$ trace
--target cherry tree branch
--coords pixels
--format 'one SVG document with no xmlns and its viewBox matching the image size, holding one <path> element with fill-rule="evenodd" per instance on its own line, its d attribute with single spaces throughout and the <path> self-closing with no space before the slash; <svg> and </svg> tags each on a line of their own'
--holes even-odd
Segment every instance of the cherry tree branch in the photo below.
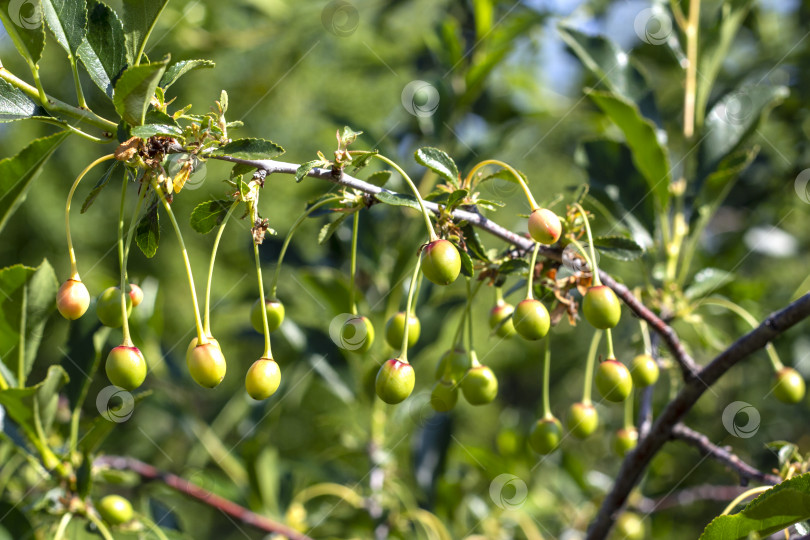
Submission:
<svg viewBox="0 0 810 540">
<path fill-rule="evenodd" d="M 214 508 L 233 518 L 264 532 L 280 534 L 292 540 L 312 540 L 311 538 L 283 524 L 257 514 L 237 504 L 208 491 L 176 475 L 159 470 L 151 465 L 130 457 L 114 456 L 101 456 L 94 461 L 94 466 L 133 471 L 145 480 L 162 482 L 168 486 L 206 505 Z"/>
</svg>

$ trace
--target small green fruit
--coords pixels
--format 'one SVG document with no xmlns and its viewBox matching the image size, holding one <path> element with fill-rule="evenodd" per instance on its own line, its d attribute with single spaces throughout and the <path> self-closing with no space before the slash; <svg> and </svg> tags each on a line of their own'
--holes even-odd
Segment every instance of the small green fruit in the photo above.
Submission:
<svg viewBox="0 0 810 540">
<path fill-rule="evenodd" d="M 624 401 L 630 394 L 633 385 L 630 373 L 626 366 L 614 358 L 609 358 L 600 364 L 597 369 L 595 376 L 595 383 L 598 390 L 603 397 L 609 401 L 618 402 Z"/>
<path fill-rule="evenodd" d="M 139 387 L 145 379 L 147 372 L 147 367 L 143 356 L 137 347 L 131 346 L 120 345 L 111 350 L 106 360 L 105 369 L 107 376 L 111 383 L 126 390 L 131 391 Z"/>
<path fill-rule="evenodd" d="M 638 387 L 643 388 L 655 384 L 659 376 L 659 368 L 657 363 L 653 357 L 647 354 L 643 354 L 635 356 L 631 363 L 630 370 L 633 382 Z"/>
<path fill-rule="evenodd" d="M 121 305 L 121 295 L 119 287 L 109 287 L 99 295 L 96 304 L 96 315 L 103 325 L 113 328 L 121 327 L 123 323 Z M 127 316 L 131 315 L 132 307 L 132 300 L 129 295 L 125 295 L 126 302 Z"/>
<path fill-rule="evenodd" d="M 537 208 L 531 213 L 528 223 L 528 227 L 530 235 L 534 241 L 541 244 L 550 245 L 555 243 L 561 237 L 562 227 L 559 217 L 553 211 L 543 208 Z"/>
<path fill-rule="evenodd" d="M 539 340 L 546 336 L 550 327 L 550 319 L 548 311 L 542 302 L 534 299 L 527 299 L 520 302 L 515 309 L 512 318 L 514 327 L 518 334 L 525 339 L 530 340 Z"/>
<path fill-rule="evenodd" d="M 590 436 L 597 429 L 599 421 L 597 412 L 593 404 L 580 402 L 571 405 L 567 418 L 566 425 L 567 429 L 577 438 L 584 439 Z"/>
<path fill-rule="evenodd" d="M 81 317 L 87 311 L 90 301 L 89 293 L 86 287 L 80 280 L 74 279 L 67 279 L 61 286 L 57 294 L 57 308 L 60 314 L 65 318 L 69 320 L 75 320 Z"/>
<path fill-rule="evenodd" d="M 613 444 L 613 448 L 615 452 L 619 457 L 623 457 L 637 446 L 638 440 L 638 430 L 634 427 L 629 428 L 622 428 L 616 432 Z"/>
<path fill-rule="evenodd" d="M 356 316 L 348 319 L 344 322 L 340 329 L 340 336 L 338 345 L 342 350 L 360 353 L 367 352 L 371 347 L 374 341 L 375 335 L 375 331 L 372 323 L 366 316 Z"/>
<path fill-rule="evenodd" d="M 457 382 L 461 380 L 471 366 L 469 357 L 467 355 L 465 350 L 456 348 L 445 352 L 442 356 L 437 364 L 435 374 L 436 380 L 443 380 L 447 382 Z"/>
<path fill-rule="evenodd" d="M 457 402 L 458 396 L 458 391 L 457 386 L 453 381 L 449 382 L 440 380 L 435 383 L 431 393 L 430 403 L 433 409 L 438 412 L 447 412 L 453 409 Z"/>
<path fill-rule="evenodd" d="M 788 367 L 783 367 L 776 375 L 776 384 L 773 390 L 774 396 L 779 400 L 785 403 L 792 404 L 800 402 L 803 398 L 805 394 L 805 383 L 801 375 L 795 369 Z"/>
<path fill-rule="evenodd" d="M 645 537 L 645 530 L 644 523 L 641 517 L 634 513 L 626 512 L 619 516 L 616 521 L 613 533 L 610 537 L 613 540 L 643 540 Z"/>
<path fill-rule="evenodd" d="M 389 319 L 386 325 L 386 334 L 385 332 L 386 341 L 392 348 L 399 349 L 402 345 L 405 326 L 405 313 L 401 311 L 397 313 Z M 415 315 L 411 315 L 408 319 L 408 348 L 412 347 L 417 343 L 421 330 L 421 325 L 419 320 Z"/>
<path fill-rule="evenodd" d="M 479 365 L 469 369 L 466 374 L 461 380 L 461 389 L 466 400 L 472 405 L 482 405 L 490 403 L 495 399 L 498 389 L 498 382 L 496 377 L 489 367 L 483 365 Z"/>
<path fill-rule="evenodd" d="M 615 327 L 619 322 L 621 315 L 621 305 L 619 299 L 610 287 L 602 285 L 590 287 L 583 299 L 582 307 L 583 313 L 587 321 L 593 326 L 598 329 L 606 329 Z"/>
<path fill-rule="evenodd" d="M 548 454 L 555 450 L 559 444 L 562 438 L 562 427 L 560 421 L 554 417 L 538 419 L 529 435 L 529 444 L 536 453 L 544 455 Z"/>
<path fill-rule="evenodd" d="M 223 379 L 226 372 L 226 361 L 219 347 L 213 343 L 209 342 L 204 344 L 195 346 L 186 356 L 187 366 L 192 377 L 199 385 L 208 388 L 215 388 Z"/>
<path fill-rule="evenodd" d="M 426 245 L 423 250 L 422 271 L 425 277 L 432 282 L 438 285 L 447 285 L 455 281 L 460 273 L 461 265 L 461 259 L 457 249 L 449 240 L 439 239 Z"/>
<path fill-rule="evenodd" d="M 142 289 L 136 284 L 130 283 L 129 286 L 129 295 L 132 302 L 132 306 L 136 307 L 141 304 L 144 298 L 144 294 Z"/>
<path fill-rule="evenodd" d="M 511 304 L 501 301 L 491 309 L 489 319 L 489 325 L 491 329 L 495 330 L 496 335 L 506 338 L 512 337 L 516 332 L 512 318 L 514 308 Z"/>
<path fill-rule="evenodd" d="M 278 389 L 280 385 L 281 377 L 279 366 L 274 359 L 263 357 L 253 363 L 246 374 L 245 385 L 248 394 L 255 400 L 263 400 L 274 394 Z"/>
<path fill-rule="evenodd" d="M 415 383 L 415 374 L 413 368 L 410 364 L 396 358 L 387 360 L 380 368 L 377 375 L 375 383 L 376 393 L 381 400 L 389 404 L 396 404 L 402 402 L 412 393 Z"/>
<path fill-rule="evenodd" d="M 112 525 L 120 525 L 128 522 L 132 520 L 134 515 L 133 509 L 131 503 L 123 497 L 118 495 L 108 495 L 103 497 L 96 507 L 103 520 Z"/>
<path fill-rule="evenodd" d="M 277 330 L 283 322 L 285 315 L 285 309 L 283 304 L 278 300 L 267 300 L 265 304 L 269 332 Z M 260 299 L 257 299 L 252 308 L 250 317 L 251 323 L 256 332 L 263 334 L 264 330 Z"/>
</svg>

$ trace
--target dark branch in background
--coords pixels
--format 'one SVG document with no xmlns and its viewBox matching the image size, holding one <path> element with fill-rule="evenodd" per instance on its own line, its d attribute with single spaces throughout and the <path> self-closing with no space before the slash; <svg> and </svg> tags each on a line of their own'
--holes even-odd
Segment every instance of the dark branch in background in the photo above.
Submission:
<svg viewBox="0 0 810 540">
<path fill-rule="evenodd" d="M 118 470 L 128 470 L 136 473 L 144 480 L 162 482 L 168 486 L 206 505 L 214 508 L 233 518 L 264 532 L 280 534 L 292 540 L 312 540 L 311 538 L 283 524 L 259 515 L 239 505 L 210 492 L 176 475 L 161 471 L 150 465 L 133 458 L 116 456 L 101 456 L 94 461 L 94 467 L 106 467 Z"/>
<path fill-rule="evenodd" d="M 672 438 L 684 441 L 696 447 L 703 454 L 711 457 L 737 472 L 745 485 L 750 480 L 755 480 L 765 484 L 776 484 L 782 481 L 780 477 L 773 474 L 765 473 L 746 463 L 727 449 L 713 444 L 706 435 L 692 429 L 679 422 L 672 429 Z"/>
<path fill-rule="evenodd" d="M 675 507 L 679 507 L 703 501 L 715 501 L 722 502 L 723 506 L 750 488 L 743 486 L 730 486 L 700 485 L 681 490 L 656 499 L 644 497 L 632 503 L 632 507 L 646 514 L 664 510 Z"/>
</svg>

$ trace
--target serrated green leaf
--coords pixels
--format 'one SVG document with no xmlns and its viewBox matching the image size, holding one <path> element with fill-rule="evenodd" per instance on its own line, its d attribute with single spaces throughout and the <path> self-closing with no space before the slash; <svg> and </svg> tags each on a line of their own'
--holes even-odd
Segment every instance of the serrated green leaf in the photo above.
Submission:
<svg viewBox="0 0 810 540">
<path fill-rule="evenodd" d="M 323 226 L 320 231 L 318 237 L 318 243 L 322 245 L 331 237 L 343 222 L 347 218 L 349 214 L 341 214 L 337 219 Z"/>
<path fill-rule="evenodd" d="M 222 222 L 222 220 L 233 203 L 228 200 L 209 200 L 196 206 L 191 215 L 190 222 L 191 227 L 199 233 L 206 234 L 211 231 Z"/>
<path fill-rule="evenodd" d="M 448 207 L 453 208 L 462 200 L 469 195 L 469 191 L 465 189 L 459 189 L 450 194 L 448 198 L 447 205 Z"/>
<path fill-rule="evenodd" d="M 726 271 L 715 268 L 704 268 L 697 273 L 693 279 L 691 284 L 685 289 L 684 296 L 690 300 L 701 298 L 713 292 L 734 280 L 734 274 Z"/>
<path fill-rule="evenodd" d="M 156 22 L 169 0 L 123 0 L 123 21 L 126 43 L 127 60 L 130 65 L 139 65 L 141 53 Z"/>
<path fill-rule="evenodd" d="M 376 150 L 371 151 L 367 151 L 358 153 L 352 155 L 352 161 L 350 167 L 353 173 L 355 173 L 368 165 L 375 155 L 380 153 Z"/>
<path fill-rule="evenodd" d="M 4 80 L 0 79 L 0 122 L 7 122 L 38 117 L 49 117 L 50 115 L 41 106 L 36 103 L 23 92 Z"/>
<path fill-rule="evenodd" d="M 484 182 L 496 179 L 504 180 L 517 185 L 520 185 L 520 183 L 516 177 L 507 169 L 501 169 L 493 173 L 488 175 L 480 179 L 478 182 L 479 185 Z M 525 174 L 518 170 L 515 170 L 520 176 L 523 180 L 523 181 L 528 183 L 528 180 Z"/>
<path fill-rule="evenodd" d="M 737 514 L 716 517 L 704 530 L 699 540 L 745 540 L 752 532 L 764 537 L 788 527 L 793 524 L 810 518 L 810 473 L 806 473 L 783 482 L 766 491 L 758 496 Z"/>
<path fill-rule="evenodd" d="M 138 246 L 147 258 L 153 257 L 156 253 L 158 248 L 160 232 L 158 206 L 156 198 L 153 196 L 151 200 L 152 201 L 146 212 L 137 225 L 135 233 L 135 240 Z"/>
<path fill-rule="evenodd" d="M 115 84 L 113 102 L 116 110 L 123 120 L 133 126 L 138 126 L 143 124 L 150 101 L 154 95 L 159 81 L 165 71 L 166 61 L 132 67 L 125 70 Z"/>
<path fill-rule="evenodd" d="M 52 153 L 67 138 L 68 132 L 61 132 L 42 138 L 33 140 L 15 156 L 0 160 L 0 232 L 3 229 L 11 216 L 25 199 L 28 191 L 33 181 L 37 176 L 42 166 Z"/>
<path fill-rule="evenodd" d="M 464 250 L 458 249 L 461 261 L 461 271 L 463 275 L 469 277 L 473 277 L 474 273 L 474 267 L 473 262 L 469 254 Z"/>
<path fill-rule="evenodd" d="M 403 206 L 415 209 L 421 212 L 421 208 L 417 200 L 413 196 L 396 193 L 388 191 L 383 191 L 375 195 L 375 198 L 382 203 L 395 206 Z"/>
<path fill-rule="evenodd" d="M 628 100 L 609 93 L 591 90 L 587 92 L 589 96 L 618 127 L 623 133 L 628 145 L 632 152 L 634 164 L 647 181 L 648 188 L 660 206 L 665 207 L 670 197 L 669 186 L 671 177 L 669 156 L 658 140 L 655 126 L 648 120 L 642 117 L 638 107 Z"/>
<path fill-rule="evenodd" d="M 461 227 L 467 249 L 474 257 L 482 261 L 490 262 L 490 260 L 486 253 L 486 250 L 481 241 L 477 231 L 473 226 L 468 223 Z"/>
<path fill-rule="evenodd" d="M 496 210 L 505 206 L 505 203 L 501 201 L 497 201 L 484 199 L 475 199 L 475 205 L 483 207 L 492 210 Z"/>
<path fill-rule="evenodd" d="M 451 157 L 443 151 L 432 147 L 425 147 L 418 149 L 415 153 L 415 158 L 417 162 L 433 171 L 455 188 L 459 188 L 459 174 L 457 166 Z"/>
<path fill-rule="evenodd" d="M 22 2 L 18 0 L 0 0 L 0 20 L 19 53 L 33 64 L 38 64 L 45 44 L 45 30 L 43 10 L 39 1 L 29 2 Z"/>
<path fill-rule="evenodd" d="M 528 276 L 529 264 L 525 259 L 510 259 L 499 265 L 498 272 L 505 275 L 514 274 L 521 276 Z"/>
<path fill-rule="evenodd" d="M 58 43 L 71 55 L 75 57 L 77 50 L 84 40 L 87 27 L 87 9 L 86 0 L 41 0 L 44 17 Z"/>
<path fill-rule="evenodd" d="M 295 177 L 295 181 L 298 183 L 302 181 L 314 168 L 322 167 L 330 164 L 321 160 L 313 160 L 301 164 L 296 170 Z"/>
<path fill-rule="evenodd" d="M 391 176 L 393 172 L 386 170 L 381 170 L 383 171 L 378 171 L 370 175 L 366 180 L 366 182 L 379 187 L 383 187 L 387 183 Z"/>
<path fill-rule="evenodd" d="M 634 260 L 642 256 L 644 251 L 643 248 L 630 238 L 619 236 L 602 236 L 593 238 L 594 246 L 598 251 L 606 256 L 617 260 L 626 261 Z"/>
<path fill-rule="evenodd" d="M 38 429 L 37 422 L 45 434 L 49 432 L 58 403 L 58 392 L 68 380 L 68 376 L 60 366 L 53 365 L 49 367 L 45 378 L 36 385 L 23 388 L 11 388 L 4 390 L 0 390 L 0 402 L 6 413 L 23 431 L 31 439 L 37 438 Z M 36 410 L 39 414 L 39 418 L 35 415 Z"/>
<path fill-rule="evenodd" d="M 230 176 L 231 179 L 240 178 L 246 174 L 253 172 L 257 168 L 246 164 L 238 163 L 234 165 L 231 171 Z"/>
<path fill-rule="evenodd" d="M 85 38 L 78 49 L 78 55 L 94 83 L 109 97 L 113 97 L 114 84 L 125 68 L 127 63 L 124 31 L 122 23 L 115 12 L 109 6 L 98 0 L 88 0 L 87 30 Z"/>
<path fill-rule="evenodd" d="M 210 154 L 213 156 L 229 156 L 241 159 L 251 160 L 272 159 L 283 155 L 285 151 L 282 147 L 271 141 L 263 139 L 250 138 L 235 140 L 215 150 Z"/>
<path fill-rule="evenodd" d="M 181 137 L 183 133 L 183 130 L 176 126 L 168 124 L 152 124 L 148 123 L 143 125 L 132 127 L 131 134 L 145 140 L 151 137 L 160 135 L 174 137 Z"/>
<path fill-rule="evenodd" d="M 85 213 L 94 202 L 100 193 L 108 183 L 113 173 L 120 162 L 115 160 L 108 168 L 88 194 L 81 207 L 80 213 Z"/>
<path fill-rule="evenodd" d="M 213 68 L 216 64 L 210 60 L 196 59 L 198 60 L 187 60 L 177 62 L 168 67 L 160 81 L 159 86 L 166 90 L 168 88 L 173 84 L 181 77 L 192 70 L 209 68 Z"/>
</svg>

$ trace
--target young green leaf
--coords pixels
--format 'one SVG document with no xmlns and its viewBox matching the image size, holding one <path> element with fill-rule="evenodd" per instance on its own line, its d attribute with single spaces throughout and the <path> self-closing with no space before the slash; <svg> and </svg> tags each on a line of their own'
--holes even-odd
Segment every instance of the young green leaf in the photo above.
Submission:
<svg viewBox="0 0 810 540">
<path fill-rule="evenodd" d="M 413 196 L 396 193 L 388 191 L 382 191 L 374 196 L 375 198 L 382 203 L 395 206 L 404 206 L 412 208 L 421 212 L 421 208 L 417 200 Z"/>
<path fill-rule="evenodd" d="M 451 157 L 443 151 L 436 148 L 428 147 L 419 148 L 415 153 L 415 158 L 417 162 L 433 171 L 445 180 L 452 186 L 457 189 L 459 186 L 459 174 L 457 166 Z"/>
<path fill-rule="evenodd" d="M 31 64 L 38 64 L 41 57 L 45 42 L 45 26 L 43 22 L 43 12 L 39 2 L 22 2 L 18 0 L 0 0 L 0 18 L 7 34 L 11 39 L 20 54 Z"/>
<path fill-rule="evenodd" d="M 320 160 L 313 160 L 301 164 L 296 170 L 295 177 L 295 181 L 298 183 L 302 181 L 314 168 L 330 165 L 331 163 Z"/>
<path fill-rule="evenodd" d="M 67 53 L 75 57 L 78 49 L 84 40 L 87 27 L 87 9 L 86 0 L 41 0 L 41 6 L 48 25 L 57 41 Z"/>
<path fill-rule="evenodd" d="M 529 264 L 525 259 L 509 259 L 500 265 L 498 272 L 502 274 L 516 274 L 520 276 L 528 276 Z"/>
<path fill-rule="evenodd" d="M 100 193 L 108 183 L 113 173 L 120 162 L 115 160 L 108 168 L 88 194 L 81 207 L 80 213 L 85 213 L 94 202 Z"/>
<path fill-rule="evenodd" d="M 131 131 L 131 134 L 145 140 L 151 137 L 159 135 L 174 137 L 182 137 L 183 130 L 176 126 L 169 124 L 154 124 L 148 123 L 144 125 L 133 127 Z"/>
<path fill-rule="evenodd" d="M 626 261 L 634 260 L 642 256 L 644 252 L 643 248 L 630 238 L 619 236 L 600 236 L 593 239 L 594 246 L 598 251 L 606 256 L 617 260 Z"/>
<path fill-rule="evenodd" d="M 693 279 L 691 284 L 685 289 L 684 296 L 690 300 L 695 300 L 706 296 L 716 291 L 725 285 L 734 281 L 734 274 L 715 268 L 704 268 L 697 273 Z"/>
<path fill-rule="evenodd" d="M 29 438 L 36 440 L 41 427 L 43 434 L 48 434 L 54 417 L 58 403 L 59 391 L 69 379 L 62 366 L 53 365 L 49 367 L 45 378 L 36 385 L 23 388 L 11 388 L 0 391 L 0 402 L 9 418 L 15 422 Z M 39 415 L 34 414 L 38 411 Z"/>
<path fill-rule="evenodd" d="M 232 201 L 224 200 L 209 200 L 196 206 L 191 215 L 190 222 L 192 228 L 199 233 L 206 234 L 211 231 L 222 222 L 222 220 L 232 204 Z"/>
<path fill-rule="evenodd" d="M 86 37 L 78 48 L 78 55 L 94 83 L 109 97 L 113 96 L 114 84 L 127 65 L 125 40 L 122 22 L 111 8 L 99 0 L 88 0 L 87 27 Z"/>
<path fill-rule="evenodd" d="M 137 225 L 135 232 L 135 240 L 138 246 L 147 258 L 153 257 L 156 253 L 158 248 L 160 233 L 159 218 L 158 207 L 156 197 L 153 196 L 148 209 Z"/>
<path fill-rule="evenodd" d="M 192 70 L 208 68 L 213 68 L 215 65 L 214 61 L 198 59 L 196 60 L 187 60 L 177 62 L 168 67 L 158 85 L 164 89 L 167 89 L 181 77 Z"/>
<path fill-rule="evenodd" d="M 151 99 L 154 95 L 159 81 L 166 69 L 166 61 L 132 67 L 124 71 L 116 83 L 113 100 L 116 110 L 127 123 L 133 126 L 142 125 Z"/>
<path fill-rule="evenodd" d="M 123 0 L 124 8 L 123 22 L 125 35 L 127 58 L 130 65 L 137 66 L 143 53 L 146 42 L 158 18 L 167 4 L 169 0 Z"/>
<path fill-rule="evenodd" d="M 213 151 L 210 156 L 228 156 L 240 159 L 251 160 L 273 159 L 284 154 L 285 150 L 280 146 L 269 140 L 254 138 L 236 139 L 235 140 Z"/>
<path fill-rule="evenodd" d="M 490 260 L 486 253 L 486 250 L 482 243 L 477 231 L 473 226 L 468 223 L 461 228 L 467 248 L 472 255 L 473 256 L 478 259 L 486 262 L 490 262 Z"/>
<path fill-rule="evenodd" d="M 24 93 L 4 80 L 0 79 L 0 123 L 8 122 L 25 119 L 40 117 L 50 117 L 47 112 Z"/>
<path fill-rule="evenodd" d="M 472 260 L 470 256 L 466 250 L 458 249 L 460 257 L 461 263 L 461 271 L 465 276 L 469 277 L 473 277 L 474 273 L 474 268 Z"/>
<path fill-rule="evenodd" d="M 347 218 L 349 214 L 341 214 L 338 218 L 331 222 L 323 226 L 320 231 L 318 237 L 318 243 L 322 245 L 331 237 L 343 222 Z"/>
<path fill-rule="evenodd" d="M 387 170 L 381 170 L 383 171 L 378 171 L 370 175 L 365 181 L 371 184 L 380 187 L 384 186 L 391 177 L 392 172 Z"/>
<path fill-rule="evenodd" d="M 375 155 L 380 153 L 376 150 L 368 151 L 355 154 L 352 155 L 352 161 L 350 165 L 351 170 L 352 174 L 357 172 L 368 165 L 371 161 Z"/>
</svg>

